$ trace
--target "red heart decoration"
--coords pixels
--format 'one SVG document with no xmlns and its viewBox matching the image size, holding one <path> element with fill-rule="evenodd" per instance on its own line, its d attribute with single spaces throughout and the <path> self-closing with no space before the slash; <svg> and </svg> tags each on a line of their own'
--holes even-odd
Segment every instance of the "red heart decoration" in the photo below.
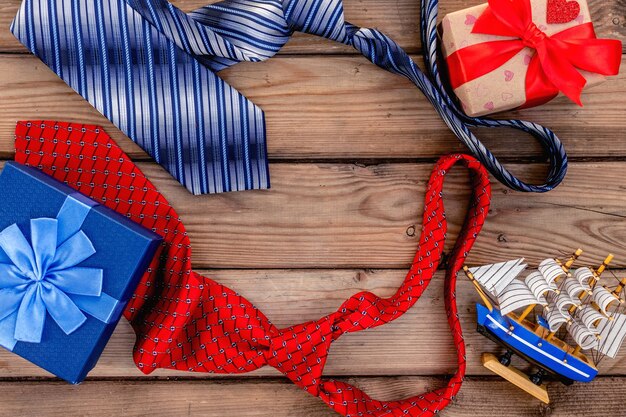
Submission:
<svg viewBox="0 0 626 417">
<path fill-rule="evenodd" d="M 580 6 L 577 1 L 557 0 L 548 0 L 547 5 L 547 24 L 563 23 L 567 23 L 572 21 L 577 18 L 580 12 Z"/>
</svg>

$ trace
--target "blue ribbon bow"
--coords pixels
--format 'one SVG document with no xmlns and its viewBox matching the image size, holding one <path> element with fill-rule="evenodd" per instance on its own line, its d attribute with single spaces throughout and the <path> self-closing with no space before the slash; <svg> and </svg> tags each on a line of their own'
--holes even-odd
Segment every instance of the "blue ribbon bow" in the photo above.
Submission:
<svg viewBox="0 0 626 417">
<path fill-rule="evenodd" d="M 30 220 L 31 243 L 15 223 L 0 232 L 0 320 L 0 344 L 12 351 L 17 341 L 40 344 L 47 314 L 55 321 L 65 334 L 69 335 L 83 325 L 87 319 L 84 312 L 105 323 L 109 323 L 116 319 L 123 303 L 102 292 L 103 270 L 98 268 L 79 267 L 81 263 L 97 252 L 88 237 L 81 229 L 87 215 L 96 203 L 77 193 L 67 197 L 56 218 L 39 218 Z"/>
</svg>

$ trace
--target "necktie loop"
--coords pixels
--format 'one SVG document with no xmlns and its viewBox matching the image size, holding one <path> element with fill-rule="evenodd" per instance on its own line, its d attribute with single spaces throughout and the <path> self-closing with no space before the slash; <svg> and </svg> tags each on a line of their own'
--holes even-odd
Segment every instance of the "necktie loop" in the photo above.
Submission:
<svg viewBox="0 0 626 417">
<path fill-rule="evenodd" d="M 284 17 L 292 31 L 296 31 L 315 35 L 339 42 L 343 42 L 347 39 L 345 35 L 345 25 L 342 0 L 285 0 L 283 4 Z"/>
<path fill-rule="evenodd" d="M 299 386 L 314 395 L 318 395 L 323 372 L 332 342 L 337 339 L 333 338 L 334 319 L 335 313 L 320 319 L 273 332 L 270 335 L 269 340 L 265 340 L 264 356 L 267 364 L 277 369 Z"/>
</svg>

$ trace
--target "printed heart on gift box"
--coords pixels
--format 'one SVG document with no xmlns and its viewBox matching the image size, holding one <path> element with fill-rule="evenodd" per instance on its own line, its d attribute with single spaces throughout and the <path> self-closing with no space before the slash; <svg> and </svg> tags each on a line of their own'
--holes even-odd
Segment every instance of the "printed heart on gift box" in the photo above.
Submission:
<svg viewBox="0 0 626 417">
<path fill-rule="evenodd" d="M 514 72 L 509 70 L 505 70 L 504 73 L 504 78 L 506 82 L 510 82 L 514 77 Z"/>
<path fill-rule="evenodd" d="M 477 97 L 482 98 L 487 97 L 489 94 L 489 88 L 482 84 L 478 84 L 472 89 L 468 90 L 468 93 Z"/>
<path fill-rule="evenodd" d="M 580 10 L 580 6 L 576 0 L 548 0 L 547 5 L 547 24 L 567 23 L 573 21 L 579 16 Z"/>
<path fill-rule="evenodd" d="M 526 54 L 524 56 L 524 63 L 525 65 L 529 65 L 532 59 L 532 55 Z"/>
<path fill-rule="evenodd" d="M 487 110 L 490 111 L 494 110 L 495 107 L 493 101 L 492 101 L 485 103 L 483 107 Z"/>
<path fill-rule="evenodd" d="M 465 25 L 474 25 L 477 19 L 474 15 L 468 14 L 466 16 Z"/>
</svg>

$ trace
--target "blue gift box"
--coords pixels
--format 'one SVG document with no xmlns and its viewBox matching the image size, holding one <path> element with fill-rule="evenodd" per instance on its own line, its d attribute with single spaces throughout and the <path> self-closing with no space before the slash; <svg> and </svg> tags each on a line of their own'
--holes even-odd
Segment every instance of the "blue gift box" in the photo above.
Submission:
<svg viewBox="0 0 626 417">
<path fill-rule="evenodd" d="M 38 170 L 8 161 L 0 176 L 0 345 L 70 383 L 80 383 L 95 365 L 122 314 L 123 310 L 161 243 L 161 237 L 111 210 L 98 204 Z"/>
</svg>

